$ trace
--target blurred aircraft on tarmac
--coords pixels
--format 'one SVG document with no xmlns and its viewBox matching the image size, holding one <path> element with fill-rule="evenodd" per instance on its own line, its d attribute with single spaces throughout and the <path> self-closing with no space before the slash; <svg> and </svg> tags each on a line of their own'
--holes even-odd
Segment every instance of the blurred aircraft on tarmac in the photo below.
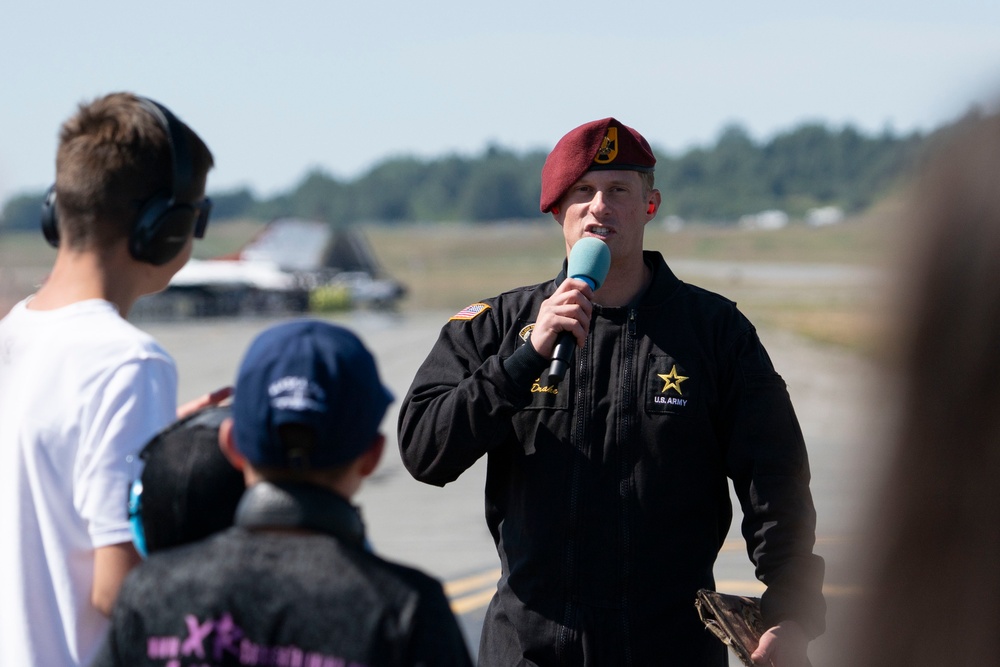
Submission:
<svg viewBox="0 0 1000 667">
<path fill-rule="evenodd" d="M 178 319 L 197 317 L 260 315 L 341 310 L 359 307 L 391 310 L 407 291 L 401 284 L 385 275 L 362 231 L 335 227 L 323 222 L 291 218 L 281 218 L 273 221 L 239 250 L 232 254 L 208 260 L 193 259 L 176 274 L 165 291 L 140 299 L 131 315 L 140 319 Z"/>
</svg>

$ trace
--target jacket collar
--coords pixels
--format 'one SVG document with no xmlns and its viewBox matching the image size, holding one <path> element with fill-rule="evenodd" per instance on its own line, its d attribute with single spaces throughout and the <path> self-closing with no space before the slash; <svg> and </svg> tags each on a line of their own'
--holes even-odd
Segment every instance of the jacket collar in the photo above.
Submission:
<svg viewBox="0 0 1000 667">
<path fill-rule="evenodd" d="M 674 295 L 683 284 L 681 280 L 677 278 L 658 251 L 644 251 L 643 255 L 645 263 L 652 269 L 653 275 L 652 280 L 644 295 L 640 298 L 639 307 L 657 307 Z"/>
<path fill-rule="evenodd" d="M 650 307 L 657 307 L 673 295 L 683 283 L 675 275 L 666 263 L 660 252 L 647 250 L 643 252 L 643 259 L 646 265 L 652 269 L 652 279 L 646 291 L 638 298 L 638 306 L 643 308 Z M 567 278 L 568 259 L 564 259 L 561 270 L 553 283 L 553 290 Z"/>
<path fill-rule="evenodd" d="M 236 510 L 234 523 L 238 526 L 253 529 L 282 528 L 297 528 L 329 534 L 353 546 L 365 549 L 365 530 L 359 511 L 348 500 L 333 492 L 314 485 L 298 483 L 259 482 L 246 490 Z"/>
</svg>

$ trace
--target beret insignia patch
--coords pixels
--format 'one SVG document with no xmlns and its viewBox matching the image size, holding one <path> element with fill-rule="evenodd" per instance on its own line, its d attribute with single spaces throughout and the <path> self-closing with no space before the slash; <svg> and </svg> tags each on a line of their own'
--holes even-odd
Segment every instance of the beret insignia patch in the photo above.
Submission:
<svg viewBox="0 0 1000 667">
<path fill-rule="evenodd" d="M 613 126 L 609 126 L 600 147 L 593 161 L 599 164 L 607 164 L 613 161 L 617 157 L 618 151 L 618 128 Z"/>
</svg>

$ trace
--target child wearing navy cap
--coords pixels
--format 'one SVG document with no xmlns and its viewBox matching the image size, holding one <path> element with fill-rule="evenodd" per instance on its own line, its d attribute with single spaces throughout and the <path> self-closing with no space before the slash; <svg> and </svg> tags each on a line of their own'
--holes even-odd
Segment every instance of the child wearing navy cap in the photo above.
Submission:
<svg viewBox="0 0 1000 667">
<path fill-rule="evenodd" d="M 253 341 L 239 368 L 230 418 L 223 421 L 218 432 L 223 453 L 243 474 L 248 488 L 236 509 L 235 526 L 198 543 L 155 553 L 126 580 L 113 613 L 111 633 L 94 665 L 471 665 L 464 640 L 439 582 L 416 570 L 383 560 L 368 549 L 362 518 L 350 500 L 378 464 L 385 440 L 378 428 L 393 397 L 379 379 L 374 358 L 355 335 L 343 327 L 316 320 L 295 320 L 267 329 Z"/>
</svg>

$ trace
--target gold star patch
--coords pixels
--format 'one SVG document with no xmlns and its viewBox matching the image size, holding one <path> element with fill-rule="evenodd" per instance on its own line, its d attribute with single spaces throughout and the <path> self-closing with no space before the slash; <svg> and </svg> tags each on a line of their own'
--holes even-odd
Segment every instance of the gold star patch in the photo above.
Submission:
<svg viewBox="0 0 1000 667">
<path fill-rule="evenodd" d="M 671 389 L 676 390 L 679 395 L 683 395 L 683 393 L 680 386 L 682 382 L 688 379 L 688 376 L 682 376 L 678 375 L 676 366 L 675 364 L 669 374 L 656 374 L 666 383 L 660 393 L 666 392 Z"/>
</svg>

